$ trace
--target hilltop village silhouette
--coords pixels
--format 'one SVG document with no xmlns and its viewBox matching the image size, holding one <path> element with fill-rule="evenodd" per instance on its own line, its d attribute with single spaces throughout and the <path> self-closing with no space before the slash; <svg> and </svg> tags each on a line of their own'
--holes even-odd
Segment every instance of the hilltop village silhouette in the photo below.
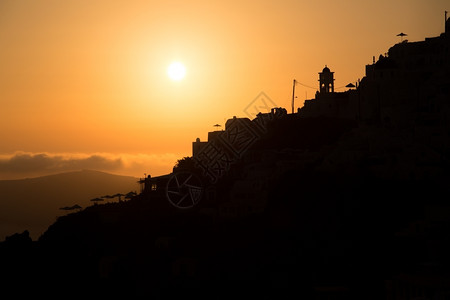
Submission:
<svg viewBox="0 0 450 300">
<path fill-rule="evenodd" d="M 242 298 L 275 299 L 297 298 L 314 299 L 450 299 L 450 205 L 448 198 L 450 187 L 450 20 L 446 19 L 444 34 L 417 42 L 401 41 L 367 67 L 365 76 L 344 92 L 334 92 L 334 74 L 327 65 L 319 74 L 319 88 L 314 99 L 305 100 L 304 106 L 291 114 L 279 106 L 258 114 L 254 119 L 233 117 L 226 122 L 224 130 L 209 131 L 207 141 L 195 140 L 192 144 L 192 156 L 180 158 L 169 175 L 140 178 L 141 191 L 129 200 L 92 206 L 58 218 L 36 242 L 31 241 L 27 232 L 10 236 L 0 246 L 2 293 L 8 290 L 17 295 L 53 295 L 148 297 L 159 299 L 190 297 L 214 299 Z"/>
</svg>

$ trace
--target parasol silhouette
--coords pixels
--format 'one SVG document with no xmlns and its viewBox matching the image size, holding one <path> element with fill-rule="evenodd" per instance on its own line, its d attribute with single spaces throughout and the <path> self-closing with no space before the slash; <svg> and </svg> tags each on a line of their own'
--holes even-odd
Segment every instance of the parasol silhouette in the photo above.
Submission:
<svg viewBox="0 0 450 300">
<path fill-rule="evenodd" d="M 401 41 L 403 41 L 403 37 L 408 35 L 402 32 L 396 35 L 401 37 Z"/>
</svg>

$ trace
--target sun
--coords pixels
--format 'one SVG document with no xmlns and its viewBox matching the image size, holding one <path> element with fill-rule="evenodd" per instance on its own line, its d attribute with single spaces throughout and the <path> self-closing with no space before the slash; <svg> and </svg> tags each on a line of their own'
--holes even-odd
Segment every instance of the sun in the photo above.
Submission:
<svg viewBox="0 0 450 300">
<path fill-rule="evenodd" d="M 184 65 L 180 62 L 175 61 L 170 64 L 167 70 L 168 76 L 173 80 L 178 81 L 184 78 L 186 74 L 186 69 Z"/>
</svg>

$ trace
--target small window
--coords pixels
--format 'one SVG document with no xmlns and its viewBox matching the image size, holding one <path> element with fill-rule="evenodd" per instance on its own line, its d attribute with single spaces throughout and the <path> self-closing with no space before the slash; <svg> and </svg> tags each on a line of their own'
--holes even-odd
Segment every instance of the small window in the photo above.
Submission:
<svg viewBox="0 0 450 300">
<path fill-rule="evenodd" d="M 156 183 L 152 183 L 151 185 L 151 189 L 152 191 L 156 191 L 157 189 L 157 184 Z"/>
</svg>

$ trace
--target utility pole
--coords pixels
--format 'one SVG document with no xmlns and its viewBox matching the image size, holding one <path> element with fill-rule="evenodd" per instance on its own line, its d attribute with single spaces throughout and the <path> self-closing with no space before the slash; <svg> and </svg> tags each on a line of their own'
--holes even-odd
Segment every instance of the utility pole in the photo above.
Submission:
<svg viewBox="0 0 450 300">
<path fill-rule="evenodd" d="M 293 86 L 292 101 L 292 115 L 294 112 L 294 106 L 295 90 L 296 81 L 294 78 L 293 82 Z"/>
</svg>

